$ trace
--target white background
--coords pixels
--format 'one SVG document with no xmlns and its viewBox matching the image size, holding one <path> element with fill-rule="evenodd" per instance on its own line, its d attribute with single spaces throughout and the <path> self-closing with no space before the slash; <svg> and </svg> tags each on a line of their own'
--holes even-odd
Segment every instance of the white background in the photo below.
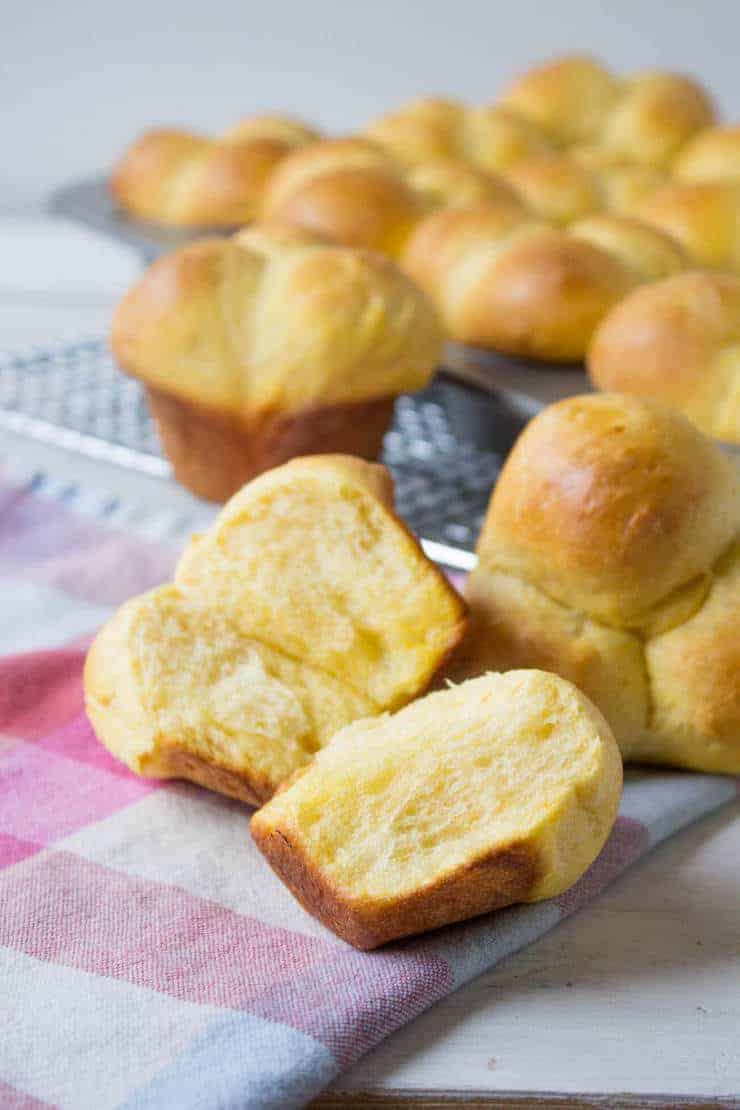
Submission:
<svg viewBox="0 0 740 1110">
<path fill-rule="evenodd" d="M 388 107 L 424 90 L 457 94 L 479 101 L 492 100 L 506 79 L 530 63 L 558 50 L 586 49 L 600 54 L 621 71 L 650 67 L 678 68 L 703 76 L 729 116 L 740 118 L 740 2 L 733 0 L 511 0 L 507 4 L 488 0 L 263 0 L 259 4 L 244 0 L 98 0 L 0 0 L 0 132 L 4 157 L 0 177 L 0 213 L 37 211 L 48 189 L 57 183 L 104 170 L 139 131 L 156 123 L 184 124 L 215 131 L 260 108 L 298 112 L 334 131 L 351 130 Z"/>
</svg>

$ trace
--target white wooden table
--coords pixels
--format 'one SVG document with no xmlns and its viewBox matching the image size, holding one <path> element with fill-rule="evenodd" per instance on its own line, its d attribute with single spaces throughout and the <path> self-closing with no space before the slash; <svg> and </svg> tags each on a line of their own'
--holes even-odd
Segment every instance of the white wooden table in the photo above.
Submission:
<svg viewBox="0 0 740 1110">
<path fill-rule="evenodd" d="M 317 1106 L 448 1106 L 464 1098 L 466 1105 L 514 1107 L 531 1106 L 740 1106 L 740 807 L 736 803 L 679 835 L 632 869 L 595 902 L 535 944 L 439 1004 L 366 1057 L 335 1083 L 333 1092 L 318 1101 Z M 132 261 L 99 255 L 95 281 L 57 282 L 54 289 L 28 280 L 13 288 L 15 268 L 3 252 L 3 229 L 0 223 L 0 348 L 105 331 L 111 306 Z M 9 457 L 18 465 L 33 464 L 155 504 L 166 494 L 160 481 L 99 464 L 0 430 L 0 462 Z M 167 501 L 189 496 L 168 485 Z M 74 269 L 74 257 L 64 259 L 68 273 Z"/>
</svg>

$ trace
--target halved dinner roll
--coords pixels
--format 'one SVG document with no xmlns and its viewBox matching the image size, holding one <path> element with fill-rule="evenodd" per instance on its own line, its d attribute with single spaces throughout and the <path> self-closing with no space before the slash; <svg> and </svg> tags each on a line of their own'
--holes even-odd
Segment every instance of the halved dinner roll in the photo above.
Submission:
<svg viewBox="0 0 740 1110">
<path fill-rule="evenodd" d="M 126 603 L 93 641 L 84 671 L 87 710 L 99 739 L 134 771 L 147 776 L 187 778 L 249 802 L 262 802 L 340 728 L 352 720 L 402 705 L 422 690 L 465 631 L 465 605 L 393 513 L 392 481 L 384 469 L 350 457 L 324 456 L 297 460 L 250 484 L 228 504 L 209 532 L 192 540 L 176 569 L 175 582 Z"/>
<path fill-rule="evenodd" d="M 251 832 L 261 852 L 307 911 L 352 945 L 365 949 L 518 902 L 531 902 L 555 896 L 572 885 L 600 853 L 616 817 L 622 786 L 622 765 L 616 742 L 603 717 L 573 685 L 553 675 L 526 669 L 504 675 L 491 674 L 424 697 L 396 714 L 358 722 L 341 731 L 313 762 L 251 819 Z"/>
</svg>

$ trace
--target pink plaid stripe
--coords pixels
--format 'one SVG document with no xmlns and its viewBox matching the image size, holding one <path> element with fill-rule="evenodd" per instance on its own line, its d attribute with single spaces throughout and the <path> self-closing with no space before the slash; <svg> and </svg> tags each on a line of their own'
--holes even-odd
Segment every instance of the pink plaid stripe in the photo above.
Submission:
<svg viewBox="0 0 740 1110">
<path fill-rule="evenodd" d="M 0 732 L 31 740 L 41 737 L 79 714 L 83 705 L 82 670 L 85 654 L 79 647 L 75 648 L 33 652 L 5 657 L 0 663 Z"/>
<path fill-rule="evenodd" d="M 122 778 L 129 784 L 133 783 L 140 784 L 145 781 L 147 793 L 161 784 L 154 780 L 143 780 L 132 774 L 125 765 L 114 757 L 98 740 L 83 709 L 69 723 L 41 738 L 34 745 L 36 749 L 55 753 L 103 772 Z"/>
<path fill-rule="evenodd" d="M 263 923 L 175 887 L 118 872 L 68 853 L 51 851 L 42 854 L 0 874 L 0 943 L 40 959 L 123 980 L 190 1002 L 241 1010 L 287 1024 L 322 1041 L 345 1063 L 362 1053 L 390 1029 L 414 1016 L 451 989 L 452 973 L 445 960 L 435 955 L 401 950 L 369 957 L 331 940 L 307 936 Z"/>
<path fill-rule="evenodd" d="M 0 831 L 0 870 L 18 862 L 34 854 L 41 849 L 42 845 L 25 840 Z"/>
<path fill-rule="evenodd" d="M 118 605 L 129 597 L 163 581 L 170 575 L 175 557 L 174 549 L 129 535 L 98 521 L 84 517 L 58 502 L 29 495 L 27 491 L 2 482 L 0 486 L 0 518 L 4 522 L 0 534 L 0 572 L 45 582 L 70 596 L 105 605 Z"/>
<path fill-rule="evenodd" d="M 162 785 L 157 782 L 138 778 L 132 775 L 111 774 L 88 763 L 82 763 L 36 745 L 20 741 L 5 752 L 0 767 L 0 830 L 13 836 L 41 844 L 48 845 L 80 828 L 98 821 L 139 800 Z M 79 731 L 89 731 L 89 724 L 80 718 L 74 728 Z"/>
<path fill-rule="evenodd" d="M 0 1080 L 0 1107 L 4 1110 L 56 1110 L 51 1104 L 42 1101 L 26 1093 L 12 1087 Z"/>
</svg>

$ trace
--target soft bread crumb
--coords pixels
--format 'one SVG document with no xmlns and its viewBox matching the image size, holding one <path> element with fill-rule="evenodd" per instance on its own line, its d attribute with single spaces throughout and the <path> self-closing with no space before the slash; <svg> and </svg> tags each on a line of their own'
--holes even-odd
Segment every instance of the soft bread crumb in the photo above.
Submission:
<svg viewBox="0 0 740 1110">
<path fill-rule="evenodd" d="M 367 947 L 515 901 L 533 901 L 559 894 L 577 879 L 600 851 L 616 816 L 622 785 L 621 759 L 613 735 L 601 715 L 575 687 L 556 676 L 537 671 L 513 671 L 503 675 L 491 674 L 427 696 L 391 716 L 356 722 L 341 731 L 295 782 L 252 818 L 252 834 L 274 868 L 308 909 L 352 943 Z"/>
<path fill-rule="evenodd" d="M 104 627 L 90 650 L 85 672 L 85 693 L 89 715 L 100 740 L 136 773 L 159 777 L 184 777 L 249 802 L 261 802 L 347 723 L 404 703 L 426 686 L 465 629 L 465 605 L 393 513 L 393 486 L 386 469 L 344 456 L 325 456 L 295 461 L 244 488 L 226 507 L 212 529 L 192 541 L 177 570 L 175 583 L 128 602 Z"/>
</svg>

